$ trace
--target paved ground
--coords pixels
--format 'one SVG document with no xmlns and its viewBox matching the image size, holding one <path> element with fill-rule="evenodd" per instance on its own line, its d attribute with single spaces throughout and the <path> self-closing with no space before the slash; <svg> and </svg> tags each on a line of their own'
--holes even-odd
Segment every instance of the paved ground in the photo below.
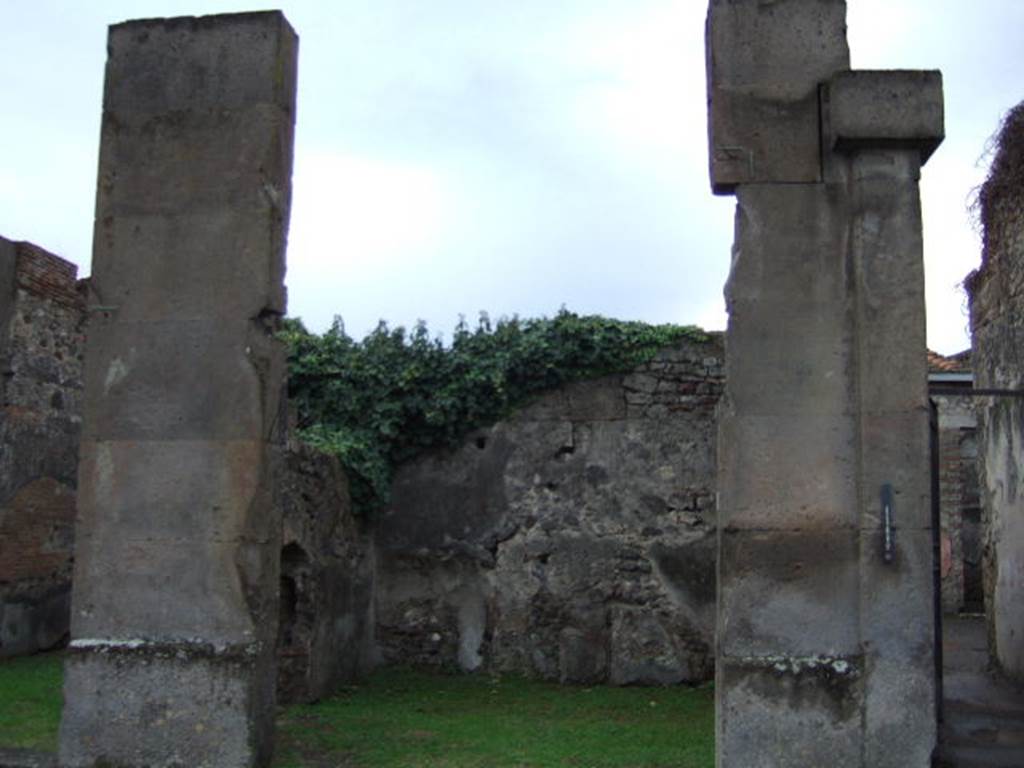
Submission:
<svg viewBox="0 0 1024 768">
<path fill-rule="evenodd" d="M 990 671 L 984 621 L 983 616 L 945 617 L 943 623 L 944 683 L 944 721 L 941 728 L 938 768 L 1024 768 L 1024 690 L 1014 687 L 1000 676 Z"/>
</svg>

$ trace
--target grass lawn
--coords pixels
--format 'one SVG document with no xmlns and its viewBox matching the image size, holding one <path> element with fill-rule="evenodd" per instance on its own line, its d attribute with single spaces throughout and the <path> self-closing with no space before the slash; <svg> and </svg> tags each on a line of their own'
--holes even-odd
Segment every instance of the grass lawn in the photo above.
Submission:
<svg viewBox="0 0 1024 768">
<path fill-rule="evenodd" d="M 431 671 L 390 669 L 378 671 L 364 685 L 354 686 L 321 703 L 284 708 L 279 712 L 276 768 L 548 768 L 712 768 L 714 764 L 714 713 L 712 688 L 656 688 L 566 687 L 514 677 L 495 678 L 485 675 L 447 675 Z M 0 662 L 0 745 L 55 750 L 60 712 L 61 655 L 50 654 Z"/>
<path fill-rule="evenodd" d="M 55 751 L 62 703 L 61 690 L 62 679 L 61 654 L 53 653 L 0 661 L 0 746 Z"/>
</svg>

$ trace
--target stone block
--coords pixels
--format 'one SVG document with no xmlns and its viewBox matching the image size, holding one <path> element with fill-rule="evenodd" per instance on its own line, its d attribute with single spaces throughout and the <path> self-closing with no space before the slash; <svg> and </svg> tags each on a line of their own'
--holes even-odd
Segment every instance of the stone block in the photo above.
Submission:
<svg viewBox="0 0 1024 768">
<path fill-rule="evenodd" d="M 712 190 L 718 194 L 730 194 L 738 184 L 765 182 L 815 182 L 821 180 L 821 151 L 819 135 L 819 85 L 829 80 L 835 73 L 849 69 L 849 51 L 846 39 L 845 4 L 844 0 L 789 0 L 767 3 L 756 0 L 711 0 L 706 33 L 709 112 L 709 147 Z"/>
<path fill-rule="evenodd" d="M 719 526 L 755 530 L 827 530 L 856 527 L 858 523 L 856 494 L 858 462 L 857 425 L 853 417 L 812 410 L 804 414 L 783 411 L 774 415 L 739 415 L 724 407 L 719 414 L 718 462 L 719 504 Z"/>
<path fill-rule="evenodd" d="M 882 152 L 858 153 L 852 162 L 855 214 L 851 222 L 852 256 L 856 274 L 855 285 L 858 330 L 861 334 L 859 362 L 859 390 L 864 410 L 870 413 L 923 412 L 927 407 L 926 332 L 920 201 L 915 174 L 918 166 L 916 157 L 906 151 Z"/>
<path fill-rule="evenodd" d="M 892 485 L 894 493 L 894 510 L 896 525 L 904 529 L 925 530 L 931 528 L 929 446 L 929 428 L 927 411 L 915 411 L 864 414 L 861 419 L 862 482 L 864 503 L 860 525 L 866 529 L 875 529 L 880 525 L 881 517 L 880 488 L 886 483 Z"/>
<path fill-rule="evenodd" d="M 102 125 L 104 148 L 99 169 L 101 184 L 97 213 L 100 219 L 109 216 L 151 215 L 155 207 L 172 213 L 213 211 L 226 208 L 236 211 L 275 211 L 289 206 L 288 189 L 274 184 L 291 165 L 292 114 L 269 104 L 256 104 L 244 110 L 173 113 L 154 117 L 138 126 L 123 123 L 108 112 Z"/>
<path fill-rule="evenodd" d="M 932 755 L 937 739 L 937 725 L 935 707 L 936 691 L 934 670 L 930 665 L 932 654 L 928 651 L 919 657 L 898 661 L 886 658 L 873 658 L 870 681 L 865 690 L 865 710 L 864 765 L 873 768 L 929 768 L 934 765 Z"/>
<path fill-rule="evenodd" d="M 849 298 L 849 276 L 845 269 L 844 256 L 849 245 L 848 221 L 851 211 L 850 196 L 845 186 L 837 184 L 745 184 L 737 191 L 736 232 L 732 263 L 726 289 L 726 301 L 731 314 L 737 302 L 771 302 L 771 307 L 785 307 L 787 302 L 808 307 L 806 322 L 813 323 L 822 321 L 814 313 L 831 304 L 829 315 L 841 315 Z M 734 334 L 729 334 L 729 358 L 734 357 Z"/>
<path fill-rule="evenodd" d="M 592 630 L 585 631 L 570 627 L 562 629 L 559 634 L 559 682 L 564 683 L 591 685 L 603 683 L 608 678 L 608 641 L 604 632 Z"/>
<path fill-rule="evenodd" d="M 735 660 L 727 656 L 718 660 L 716 680 L 717 725 L 716 740 L 717 766 L 756 766 L 760 768 L 804 768 L 823 766 L 834 768 L 863 768 L 861 710 L 864 695 L 862 663 L 855 657 L 834 659 L 820 658 L 790 659 L 780 655 L 771 658 Z"/>
<path fill-rule="evenodd" d="M 87 537 L 104 535 L 174 540 L 181 539 L 266 542 L 278 537 L 279 520 L 270 503 L 270 481 L 262 472 L 268 448 L 261 440 L 170 440 L 84 441 L 80 453 L 78 531 Z"/>
<path fill-rule="evenodd" d="M 79 537 L 75 574 L 75 593 L 71 624 L 72 638 L 121 640 L 153 637 L 169 643 L 199 638 L 215 644 L 251 642 L 261 638 L 271 643 L 277 595 L 260 592 L 264 580 L 277 585 L 277 552 L 257 545 L 213 540 L 202 544 L 157 538 L 114 541 L 112 537 Z"/>
<path fill-rule="evenodd" d="M 452 462 L 446 453 L 430 454 L 417 462 L 408 464 L 391 485 L 391 505 L 381 513 L 386 524 L 378 526 L 375 543 L 382 550 L 399 552 L 476 551 L 479 557 L 488 558 L 486 546 L 492 543 L 496 532 L 503 527 L 508 505 L 504 478 L 520 439 L 539 454 L 554 457 L 562 445 L 571 444 L 571 425 L 563 421 L 540 421 L 517 424 L 509 428 L 499 427 L 478 435 L 476 439 L 462 448 Z"/>
<path fill-rule="evenodd" d="M 218 318 L 222 321 L 261 321 L 263 315 L 283 315 L 286 298 L 284 287 L 286 229 L 274 213 L 220 209 L 183 214 L 155 215 L 132 215 L 104 218 L 97 222 L 94 247 L 100 262 L 95 265 L 90 286 L 94 321 L 115 320 L 122 323 L 154 321 L 188 321 L 203 317 Z"/>
<path fill-rule="evenodd" d="M 717 592 L 717 536 L 713 532 L 677 546 L 670 546 L 660 543 L 651 544 L 648 554 L 664 587 L 690 620 L 702 628 L 708 638 L 713 638 Z"/>
<path fill-rule="evenodd" d="M 203 317 L 162 322 L 125 322 L 93 320 L 85 368 L 86 410 L 83 433 L 85 440 L 155 440 L 159 439 L 268 440 L 279 435 L 283 424 L 279 418 L 284 372 L 283 345 L 245 317 L 228 319 Z"/>
<path fill-rule="evenodd" d="M 852 315 L 844 301 L 808 301 L 806 294 L 796 293 L 790 302 L 771 299 L 732 299 L 729 319 L 730 331 L 736 340 L 727 363 L 729 400 L 736 410 L 749 415 L 787 414 L 793 419 L 812 419 L 819 415 L 850 415 L 854 410 L 854 351 Z M 765 316 L 771 316 L 771 322 L 765 322 Z"/>
<path fill-rule="evenodd" d="M 509 417 L 510 422 L 524 422 L 553 420 L 557 421 L 566 419 L 567 410 L 566 395 L 564 389 L 558 389 L 549 392 L 541 393 Z"/>
<path fill-rule="evenodd" d="M 736 531 L 726 529 L 720 531 L 718 622 L 717 645 L 721 656 L 728 659 L 782 655 L 789 657 L 848 657 L 859 653 L 858 591 L 859 587 L 859 534 L 856 530 L 786 532 Z"/>
<path fill-rule="evenodd" d="M 137 647 L 112 648 L 99 652 L 72 651 L 66 663 L 64 687 L 65 714 L 61 724 L 59 764 L 67 768 L 90 768 L 110 764 L 110 756 L 119 755 L 117 765 L 221 767 L 269 764 L 273 729 L 273 681 L 269 664 L 258 665 L 259 648 L 166 647 L 162 649 L 142 644 Z"/>
<path fill-rule="evenodd" d="M 934 627 L 933 544 L 932 531 L 898 528 L 895 532 L 896 555 L 892 563 L 884 563 L 881 531 L 866 531 L 862 532 L 860 597 L 861 633 L 866 653 L 877 662 L 884 660 L 933 673 Z"/>
<path fill-rule="evenodd" d="M 566 417 L 573 421 L 595 421 L 623 419 L 626 415 L 626 403 L 619 385 L 622 377 L 613 376 L 594 380 L 574 383 L 565 388 L 565 394 L 567 409 Z"/>
<path fill-rule="evenodd" d="M 914 414 L 927 420 L 928 400 L 927 373 L 922 352 L 925 348 L 923 334 L 917 335 L 912 328 L 908 328 L 906 343 L 901 344 L 884 335 L 880 329 L 862 342 L 861 363 L 859 367 L 859 390 L 864 403 L 864 413 L 871 415 L 897 415 Z M 866 346 L 875 347 L 870 360 L 863 360 Z M 904 420 L 904 427 L 917 430 Z"/>
<path fill-rule="evenodd" d="M 294 112 L 298 37 L 280 11 L 135 20 L 110 26 L 103 110 L 121 115 L 123 120 L 133 117 L 144 120 L 152 116 L 183 112 L 247 109 L 254 104 L 268 104 L 290 112 Z"/>
<path fill-rule="evenodd" d="M 829 147 L 845 154 L 866 149 L 913 149 L 919 151 L 921 164 L 925 163 L 944 138 L 944 104 L 941 72 L 934 70 L 855 70 L 836 73 L 826 85 L 823 107 L 828 113 L 827 120 L 830 130 Z"/>
<path fill-rule="evenodd" d="M 21 594 L 5 599 L 0 596 L 0 659 L 17 656 L 28 655 L 51 649 L 61 644 L 68 632 L 71 596 L 70 584 L 65 582 L 50 588 L 40 595 Z"/>
<path fill-rule="evenodd" d="M 611 662 L 609 672 L 609 682 L 616 685 L 675 685 L 695 678 L 693 671 L 687 668 L 677 649 L 669 632 L 656 615 L 643 608 L 620 606 L 612 609 L 611 622 Z"/>
<path fill-rule="evenodd" d="M 576 498 L 596 513 L 642 527 L 651 521 L 649 517 L 665 513 L 673 503 L 672 496 L 675 489 L 707 486 L 714 473 L 714 444 L 707 419 L 696 423 L 681 417 L 659 419 L 637 419 L 592 423 L 576 426 L 575 439 L 577 462 L 566 466 L 566 482 L 572 481 L 582 486 Z M 629 493 L 621 492 L 628 482 Z"/>
<path fill-rule="evenodd" d="M 921 304 L 923 300 L 924 272 L 921 257 L 923 250 L 921 230 L 922 217 L 918 181 L 920 166 L 915 153 L 904 150 L 866 150 L 857 154 L 849 161 L 851 218 L 850 225 L 852 254 L 861 304 L 884 311 L 879 321 L 886 321 L 897 309 L 911 313 L 903 322 L 915 324 L 905 329 L 906 333 L 919 333 L 917 325 L 923 322 Z"/>
<path fill-rule="evenodd" d="M 936 672 L 934 664 L 935 637 L 934 630 L 933 540 L 931 530 L 896 529 L 896 558 L 890 565 L 883 562 L 880 537 L 865 532 L 861 552 L 861 632 L 865 656 L 870 673 L 865 688 L 865 765 L 884 768 L 930 767 L 931 750 L 936 741 Z"/>
</svg>

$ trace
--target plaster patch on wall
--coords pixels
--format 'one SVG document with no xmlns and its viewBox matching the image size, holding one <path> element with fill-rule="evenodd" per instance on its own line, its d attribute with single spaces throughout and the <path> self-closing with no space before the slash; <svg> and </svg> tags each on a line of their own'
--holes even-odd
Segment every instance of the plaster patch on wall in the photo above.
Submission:
<svg viewBox="0 0 1024 768">
<path fill-rule="evenodd" d="M 104 381 L 104 395 L 109 394 L 110 390 L 122 381 L 128 376 L 130 369 L 130 362 L 126 364 L 121 358 L 115 357 L 111 362 L 106 374 Z"/>
</svg>

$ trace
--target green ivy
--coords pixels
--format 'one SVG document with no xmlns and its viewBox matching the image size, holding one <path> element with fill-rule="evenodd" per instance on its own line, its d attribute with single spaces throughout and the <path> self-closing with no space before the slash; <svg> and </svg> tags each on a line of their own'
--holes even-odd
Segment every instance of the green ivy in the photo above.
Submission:
<svg viewBox="0 0 1024 768">
<path fill-rule="evenodd" d="M 619 321 L 598 316 L 580 316 L 562 309 L 554 318 L 529 319 L 503 318 L 494 323 L 483 313 L 473 330 L 463 321 L 456 327 L 450 346 L 430 334 L 422 322 L 408 332 L 402 327 L 391 328 L 384 322 L 359 343 L 347 335 L 339 318 L 323 336 L 308 332 L 299 320 L 286 320 L 281 336 L 289 343 L 289 396 L 298 413 L 299 439 L 338 455 L 349 476 L 355 511 L 368 514 L 387 502 L 394 467 L 433 447 L 455 447 L 472 430 L 495 423 L 535 395 L 571 381 L 631 370 L 663 348 L 685 338 L 706 342 L 707 336 L 696 327 Z"/>
</svg>

